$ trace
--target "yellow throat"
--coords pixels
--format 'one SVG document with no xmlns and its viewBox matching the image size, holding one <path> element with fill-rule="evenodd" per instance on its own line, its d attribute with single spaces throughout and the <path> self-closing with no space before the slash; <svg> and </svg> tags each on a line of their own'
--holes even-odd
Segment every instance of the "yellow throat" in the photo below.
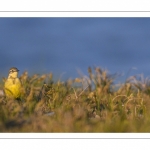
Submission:
<svg viewBox="0 0 150 150">
<path fill-rule="evenodd" d="M 19 78 L 18 77 L 18 72 L 19 70 L 17 68 L 13 67 L 11 69 L 10 67 L 9 74 L 7 80 L 6 80 L 4 85 L 4 89 L 6 96 L 6 97 L 10 98 L 19 99 L 21 95 L 21 83 Z"/>
</svg>

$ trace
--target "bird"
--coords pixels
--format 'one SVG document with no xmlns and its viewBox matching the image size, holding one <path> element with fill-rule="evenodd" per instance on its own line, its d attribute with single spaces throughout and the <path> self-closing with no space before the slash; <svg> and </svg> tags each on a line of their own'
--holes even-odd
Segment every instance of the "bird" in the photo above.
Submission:
<svg viewBox="0 0 150 150">
<path fill-rule="evenodd" d="M 4 85 L 4 91 L 7 98 L 9 98 L 19 100 L 21 97 L 21 89 L 22 85 L 20 79 L 18 78 L 18 74 L 19 70 L 15 67 L 13 67 L 9 69 L 9 72 L 8 77 L 5 82 Z"/>
</svg>

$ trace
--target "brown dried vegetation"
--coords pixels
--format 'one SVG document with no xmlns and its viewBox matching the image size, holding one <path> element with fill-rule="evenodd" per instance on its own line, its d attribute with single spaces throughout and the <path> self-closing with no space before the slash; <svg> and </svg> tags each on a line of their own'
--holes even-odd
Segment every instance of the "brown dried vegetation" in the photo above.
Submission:
<svg viewBox="0 0 150 150">
<path fill-rule="evenodd" d="M 150 130 L 149 126 L 150 122 L 150 80 L 142 77 L 134 76 L 128 78 L 125 83 L 121 84 L 117 89 L 114 82 L 115 76 L 109 75 L 107 71 L 102 69 L 98 67 L 92 70 L 89 66 L 88 70 L 89 76 L 82 76 L 78 78 L 72 80 L 70 79 L 64 82 L 60 81 L 54 82 L 52 73 L 40 76 L 35 74 L 32 77 L 28 76 L 28 72 L 24 72 L 20 77 L 23 85 L 22 92 L 22 97 L 20 101 L 12 99 L 8 99 L 4 97 L 0 97 L 0 132 L 70 132 L 139 132 L 149 132 Z"/>
</svg>

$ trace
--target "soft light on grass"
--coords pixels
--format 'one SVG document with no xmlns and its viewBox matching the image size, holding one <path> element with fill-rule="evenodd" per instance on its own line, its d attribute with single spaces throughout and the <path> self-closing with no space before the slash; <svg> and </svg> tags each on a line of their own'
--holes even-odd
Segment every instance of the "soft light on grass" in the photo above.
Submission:
<svg viewBox="0 0 150 150">
<path fill-rule="evenodd" d="M 21 90 L 22 90 L 22 96 L 21 101 L 6 98 L 2 96 L 0 98 L 0 132 L 149 132 L 150 130 L 149 126 L 150 122 L 150 87 L 150 83 L 149 79 L 140 78 L 136 76 L 129 77 L 124 84 L 120 85 L 116 91 L 114 80 L 116 76 L 109 75 L 107 71 L 97 67 L 93 69 L 89 67 L 88 70 L 89 76 L 82 76 L 78 78 L 71 80 L 65 81 L 63 82 L 59 80 L 56 82 L 53 81 L 53 77 L 52 73 L 39 76 L 39 75 L 28 76 L 28 72 L 24 72 L 20 77 L 23 86 Z"/>
</svg>

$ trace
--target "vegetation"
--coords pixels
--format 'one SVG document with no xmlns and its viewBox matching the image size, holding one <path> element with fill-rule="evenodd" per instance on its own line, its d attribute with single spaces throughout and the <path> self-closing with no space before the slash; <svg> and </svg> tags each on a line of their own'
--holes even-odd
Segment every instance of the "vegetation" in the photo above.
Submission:
<svg viewBox="0 0 150 150">
<path fill-rule="evenodd" d="M 52 73 L 46 75 L 46 74 L 40 76 L 36 74 L 30 77 L 27 72 L 23 73 L 20 78 L 22 82 L 22 96 L 21 100 L 8 99 L 1 95 L 0 102 L 0 132 L 70 132 L 68 133 L 80 132 L 82 133 L 89 132 L 150 132 L 150 80 L 146 78 L 135 76 L 130 77 L 122 84 L 118 85 L 114 83 L 117 76 L 115 75 L 109 75 L 107 71 L 97 67 L 93 69 L 89 67 L 88 72 L 89 76 L 81 76 L 81 77 L 63 82 L 59 80 L 54 82 Z"/>
</svg>

